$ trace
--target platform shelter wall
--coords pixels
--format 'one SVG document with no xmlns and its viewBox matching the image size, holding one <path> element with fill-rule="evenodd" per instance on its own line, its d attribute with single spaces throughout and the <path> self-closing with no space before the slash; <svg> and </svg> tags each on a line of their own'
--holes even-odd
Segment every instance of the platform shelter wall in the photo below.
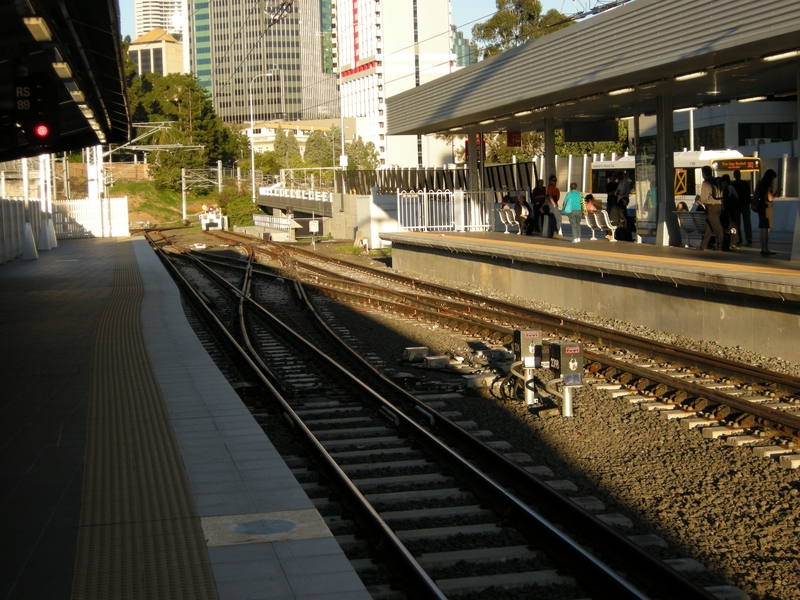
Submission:
<svg viewBox="0 0 800 600">
<path fill-rule="evenodd" d="M 394 268 L 404 272 L 420 273 L 442 279 L 597 314 L 610 319 L 618 319 L 697 340 L 713 340 L 725 346 L 739 346 L 767 356 L 776 356 L 795 362 L 800 362 L 800 346 L 796 341 L 800 335 L 800 298 L 772 297 L 737 292 L 731 283 L 728 291 L 710 290 L 672 280 L 664 281 L 634 276 L 626 277 L 605 273 L 600 270 L 585 270 L 523 261 L 518 258 L 461 253 L 437 248 L 422 248 L 393 241 L 392 259 Z"/>
</svg>

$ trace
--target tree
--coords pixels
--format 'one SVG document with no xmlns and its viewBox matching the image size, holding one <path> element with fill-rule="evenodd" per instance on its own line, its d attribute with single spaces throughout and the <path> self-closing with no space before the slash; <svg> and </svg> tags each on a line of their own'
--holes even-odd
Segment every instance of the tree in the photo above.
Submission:
<svg viewBox="0 0 800 600">
<path fill-rule="evenodd" d="M 337 154 L 334 140 L 329 132 L 321 130 L 314 130 L 308 137 L 305 147 L 304 160 L 307 167 L 330 167 L 334 166 Z"/>
<path fill-rule="evenodd" d="M 489 164 L 494 163 L 505 164 L 513 162 L 513 157 L 516 156 L 518 162 L 531 162 L 536 156 L 540 156 L 544 151 L 544 145 L 543 134 L 536 132 L 523 132 L 521 136 L 521 147 L 508 147 L 507 142 L 507 136 L 505 133 L 485 136 L 486 142 L 486 159 Z"/>
<path fill-rule="evenodd" d="M 207 90 L 203 89 L 194 75 L 170 74 L 163 77 L 153 72 L 140 77 L 135 72 L 135 65 L 129 61 L 126 65 L 130 106 L 134 122 L 174 122 L 169 131 L 162 131 L 143 141 L 144 144 L 181 144 L 203 146 L 202 150 L 158 152 L 150 159 L 152 173 L 159 186 L 180 189 L 180 168 L 202 168 L 208 165 L 216 166 L 218 159 L 229 165 L 249 151 L 248 140 L 240 131 L 226 124 L 216 115 Z"/>
<path fill-rule="evenodd" d="M 360 135 L 356 140 L 346 145 L 346 154 L 348 157 L 348 170 L 376 170 L 380 164 L 379 155 L 373 142 L 367 142 L 366 145 Z"/>
<path fill-rule="evenodd" d="M 278 127 L 275 134 L 273 148 L 281 168 L 298 168 L 303 166 L 303 160 L 300 151 L 299 144 L 294 136 L 294 132 L 290 130 L 288 134 L 280 127 Z"/>
<path fill-rule="evenodd" d="M 497 11 L 487 22 L 473 25 L 472 34 L 473 41 L 478 44 L 483 58 L 486 58 L 540 37 L 571 24 L 564 15 L 553 9 L 542 15 L 542 7 L 539 0 L 496 0 Z"/>
</svg>

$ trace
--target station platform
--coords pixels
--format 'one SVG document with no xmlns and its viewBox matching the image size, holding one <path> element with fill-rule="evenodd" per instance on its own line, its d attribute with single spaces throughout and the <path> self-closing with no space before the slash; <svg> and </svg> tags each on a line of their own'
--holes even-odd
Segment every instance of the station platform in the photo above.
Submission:
<svg viewBox="0 0 800 600">
<path fill-rule="evenodd" d="M 0 597 L 8 599 L 127 598 L 370 599 L 369 595 L 320 516 L 275 449 L 204 350 L 184 317 L 177 288 L 143 238 L 64 240 L 32 261 L 15 260 L 0 266 L 0 321 L 4 337 L 0 352 L 4 376 L 0 416 L 0 526 L 3 567 L 0 571 Z"/>
<path fill-rule="evenodd" d="M 653 238 L 641 243 L 601 239 L 591 240 L 585 227 L 580 243 L 572 243 L 566 222 L 562 239 L 493 232 L 425 232 L 380 233 L 381 239 L 392 244 L 392 267 L 406 273 L 417 273 L 584 311 L 699 340 L 714 341 L 725 346 L 739 346 L 762 354 L 800 363 L 800 317 L 800 261 L 790 260 L 792 247 L 789 239 L 770 243 L 774 256 L 761 256 L 758 243 L 730 251 L 702 251 L 683 247 L 655 246 Z"/>
</svg>

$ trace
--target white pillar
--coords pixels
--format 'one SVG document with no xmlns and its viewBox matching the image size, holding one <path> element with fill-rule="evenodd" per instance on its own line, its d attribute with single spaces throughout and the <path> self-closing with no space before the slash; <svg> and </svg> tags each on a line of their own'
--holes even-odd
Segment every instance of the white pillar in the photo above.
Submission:
<svg viewBox="0 0 800 600">
<path fill-rule="evenodd" d="M 656 178 L 657 186 L 656 190 L 657 214 L 656 245 L 666 246 L 671 245 L 680 246 L 681 240 L 677 219 L 673 213 L 675 205 L 674 194 L 674 168 L 673 111 L 672 96 L 666 93 L 658 96 L 657 111 L 657 153 Z"/>
</svg>

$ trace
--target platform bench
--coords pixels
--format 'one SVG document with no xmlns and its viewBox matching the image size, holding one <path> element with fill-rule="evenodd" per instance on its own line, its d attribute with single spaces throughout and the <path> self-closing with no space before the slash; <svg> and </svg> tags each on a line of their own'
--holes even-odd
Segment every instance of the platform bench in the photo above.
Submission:
<svg viewBox="0 0 800 600">
<path fill-rule="evenodd" d="M 705 232 L 707 216 L 705 212 L 699 211 L 672 211 L 676 216 L 681 232 L 686 234 L 686 242 L 682 245 L 686 248 L 692 248 L 691 240 L 693 233 L 698 239 L 698 248 Z"/>
</svg>

